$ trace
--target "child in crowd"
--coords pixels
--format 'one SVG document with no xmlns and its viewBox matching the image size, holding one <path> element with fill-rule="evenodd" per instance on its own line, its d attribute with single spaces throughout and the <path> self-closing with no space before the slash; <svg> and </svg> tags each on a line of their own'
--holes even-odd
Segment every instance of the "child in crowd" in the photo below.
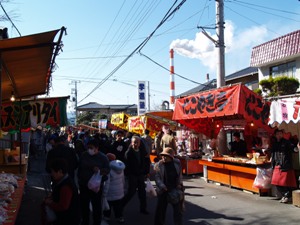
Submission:
<svg viewBox="0 0 300 225">
<path fill-rule="evenodd" d="M 124 173 L 125 165 L 122 161 L 118 160 L 116 160 L 116 156 L 112 153 L 108 153 L 107 156 L 110 162 L 110 173 L 108 177 L 108 179 L 105 183 L 103 194 L 105 199 L 105 196 L 107 200 L 109 205 L 109 209 L 103 211 L 104 219 L 109 220 L 111 215 L 111 209 L 113 209 L 115 217 L 116 218 L 117 218 L 119 223 L 124 223 L 124 219 L 122 213 L 122 206 L 121 201 L 124 196 L 124 192 L 125 180 Z"/>
<path fill-rule="evenodd" d="M 52 181 L 53 179 L 52 191 L 51 196 L 47 197 L 44 201 L 42 206 L 44 210 L 42 216 L 42 224 L 61 225 L 75 225 L 79 224 L 80 220 L 79 213 L 79 201 L 78 190 L 72 178 L 68 175 L 67 170 L 67 162 L 63 159 L 56 159 L 52 161 L 50 166 Z M 46 217 L 45 212 L 46 214 L 45 208 L 48 207 L 55 213 L 54 221 L 49 222 Z"/>
</svg>

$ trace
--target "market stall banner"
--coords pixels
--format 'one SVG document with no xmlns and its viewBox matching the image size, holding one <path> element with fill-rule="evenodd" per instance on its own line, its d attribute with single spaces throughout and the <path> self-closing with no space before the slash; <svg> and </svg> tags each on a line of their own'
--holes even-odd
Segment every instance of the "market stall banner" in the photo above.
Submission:
<svg viewBox="0 0 300 225">
<path fill-rule="evenodd" d="M 277 127 L 280 129 L 284 129 L 285 132 L 289 132 L 294 135 L 296 135 L 300 138 L 300 99 L 298 98 L 287 98 L 283 99 L 272 101 L 270 110 L 269 123 L 272 127 Z"/>
<path fill-rule="evenodd" d="M 132 116 L 134 117 L 129 117 L 128 122 L 128 130 L 131 132 L 141 134 L 143 133 L 146 126 L 145 125 L 145 116 Z"/>
<path fill-rule="evenodd" d="M 127 130 L 128 128 L 128 121 L 129 115 L 125 113 L 115 113 L 111 115 L 111 124 L 112 124 L 118 127 L 119 128 Z"/>
<path fill-rule="evenodd" d="M 247 121 L 252 122 L 263 128 L 270 130 L 268 123 L 270 108 L 270 102 L 264 102 L 262 98 L 242 84 L 228 86 L 191 95 L 180 99 L 176 99 L 174 112 L 172 119 L 190 128 L 200 132 L 204 129 L 211 129 L 212 120 L 216 120 L 222 118 L 229 118 L 233 119 L 238 118 L 243 118 Z M 210 133 L 207 130 L 206 133 Z"/>
<path fill-rule="evenodd" d="M 162 130 L 162 127 L 165 126 L 170 127 L 171 129 L 176 127 L 172 124 L 174 123 L 169 123 L 163 120 L 163 118 L 157 117 L 152 117 L 149 115 L 145 114 L 145 115 L 129 117 L 128 122 L 128 129 L 131 133 L 132 132 L 139 134 L 143 134 L 145 130 L 146 129 L 150 131 L 150 134 L 149 134 L 153 139 L 157 133 Z"/>
<path fill-rule="evenodd" d="M 35 127 L 38 125 L 44 126 L 51 126 L 55 127 L 60 126 L 67 126 L 67 112 L 66 114 L 67 99 L 70 97 L 61 97 L 59 98 L 52 98 L 33 100 L 24 101 L 8 102 L 2 104 L 1 119 L 1 129 L 4 131 L 17 130 L 21 128 L 24 129 L 24 128 Z"/>
</svg>

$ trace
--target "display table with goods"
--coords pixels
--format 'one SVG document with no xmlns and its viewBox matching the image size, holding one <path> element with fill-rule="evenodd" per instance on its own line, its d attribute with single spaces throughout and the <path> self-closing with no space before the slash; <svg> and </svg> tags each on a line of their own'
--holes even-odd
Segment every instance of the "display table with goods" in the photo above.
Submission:
<svg viewBox="0 0 300 225">
<path fill-rule="evenodd" d="M 0 174 L 0 224 L 5 225 L 14 225 L 18 214 L 21 203 L 24 190 L 25 181 L 26 179 L 25 177 L 12 174 L 8 173 L 4 173 Z"/>
<path fill-rule="evenodd" d="M 224 155 L 223 157 L 215 157 L 204 159 L 199 160 L 199 163 L 204 166 L 204 178 L 209 181 L 213 181 L 222 184 L 227 185 L 230 187 L 234 187 L 249 191 L 263 195 L 270 195 L 270 188 L 262 188 L 265 186 L 257 187 L 254 182 L 258 174 L 257 175 L 258 168 L 267 169 L 270 167 L 270 163 L 266 161 L 266 158 L 262 156 L 258 157 L 249 158 L 237 157 L 232 157 Z"/>
<path fill-rule="evenodd" d="M 181 163 L 182 169 L 182 173 L 186 175 L 189 175 L 203 173 L 203 167 L 199 162 L 200 157 L 201 159 L 202 153 L 202 144 L 200 140 L 202 136 L 201 134 L 191 132 L 191 131 L 184 127 L 182 127 L 176 131 L 177 143 L 177 154 L 175 157 L 179 159 Z"/>
<path fill-rule="evenodd" d="M 3 150 L 0 150 L 0 172 L 16 174 L 21 174 L 24 176 L 26 175 L 28 158 L 25 153 L 20 155 L 20 150 L 18 147 L 14 150 L 7 149 Z"/>
</svg>

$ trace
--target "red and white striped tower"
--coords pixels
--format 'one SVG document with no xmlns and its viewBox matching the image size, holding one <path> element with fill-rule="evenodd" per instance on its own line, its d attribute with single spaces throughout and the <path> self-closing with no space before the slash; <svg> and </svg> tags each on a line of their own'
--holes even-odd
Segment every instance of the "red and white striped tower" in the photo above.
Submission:
<svg viewBox="0 0 300 225">
<path fill-rule="evenodd" d="M 175 99 L 175 90 L 174 73 L 174 50 L 172 49 L 170 49 L 170 109 L 174 109 Z"/>
</svg>

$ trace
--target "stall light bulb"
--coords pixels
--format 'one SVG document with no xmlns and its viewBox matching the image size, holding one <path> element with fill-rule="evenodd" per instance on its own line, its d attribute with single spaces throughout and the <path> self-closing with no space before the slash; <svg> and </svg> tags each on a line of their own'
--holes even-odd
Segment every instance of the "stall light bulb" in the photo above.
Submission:
<svg viewBox="0 0 300 225">
<path fill-rule="evenodd" d="M 14 97 L 13 93 L 10 99 L 13 103 L 15 100 L 15 95 Z"/>
</svg>

